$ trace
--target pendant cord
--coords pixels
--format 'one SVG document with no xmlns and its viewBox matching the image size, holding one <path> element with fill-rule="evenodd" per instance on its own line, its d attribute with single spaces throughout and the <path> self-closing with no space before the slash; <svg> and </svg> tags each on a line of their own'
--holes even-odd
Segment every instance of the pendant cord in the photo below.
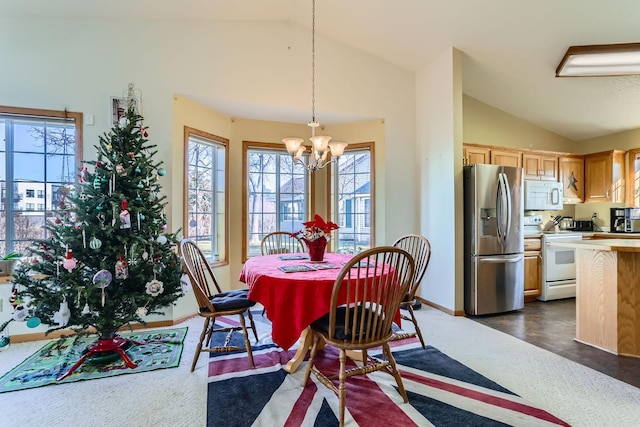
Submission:
<svg viewBox="0 0 640 427">
<path fill-rule="evenodd" d="M 312 3 L 312 123 L 316 123 L 315 116 L 315 0 L 313 0 Z"/>
</svg>

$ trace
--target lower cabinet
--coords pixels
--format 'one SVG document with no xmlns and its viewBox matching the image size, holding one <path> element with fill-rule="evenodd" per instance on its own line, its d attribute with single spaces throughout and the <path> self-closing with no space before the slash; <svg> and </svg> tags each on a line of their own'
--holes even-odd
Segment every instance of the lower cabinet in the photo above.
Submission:
<svg viewBox="0 0 640 427">
<path fill-rule="evenodd" d="M 527 302 L 535 301 L 537 297 L 541 294 L 542 268 L 541 243 L 541 239 L 539 236 L 534 238 L 525 238 L 524 241 L 524 301 Z"/>
</svg>

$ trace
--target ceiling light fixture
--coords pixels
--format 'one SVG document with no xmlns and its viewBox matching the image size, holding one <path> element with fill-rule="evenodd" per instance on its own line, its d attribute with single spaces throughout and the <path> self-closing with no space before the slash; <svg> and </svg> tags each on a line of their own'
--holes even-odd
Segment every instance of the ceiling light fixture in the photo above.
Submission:
<svg viewBox="0 0 640 427">
<path fill-rule="evenodd" d="M 343 142 L 330 142 L 331 136 L 315 136 L 315 129 L 320 126 L 315 117 L 315 0 L 312 3 L 312 120 L 308 124 L 311 129 L 311 152 L 308 158 L 308 162 L 304 163 L 303 155 L 306 151 L 303 138 L 293 137 L 284 138 L 282 141 L 286 146 L 287 150 L 294 158 L 295 163 L 300 164 L 311 173 L 313 173 L 334 161 L 342 155 L 348 144 Z M 327 160 L 330 152 L 332 160 Z"/>
<path fill-rule="evenodd" d="M 556 70 L 556 77 L 604 76 L 614 76 L 640 74 L 640 43 L 626 43 L 622 44 L 595 45 L 577 46 L 570 46 Z"/>
</svg>

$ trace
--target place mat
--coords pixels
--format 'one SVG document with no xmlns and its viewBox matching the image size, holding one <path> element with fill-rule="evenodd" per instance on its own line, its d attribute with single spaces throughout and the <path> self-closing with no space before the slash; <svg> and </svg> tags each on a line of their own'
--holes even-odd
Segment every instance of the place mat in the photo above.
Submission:
<svg viewBox="0 0 640 427">
<path fill-rule="evenodd" d="M 134 369 L 127 368 L 117 353 L 104 356 L 89 358 L 69 376 L 60 382 L 56 380 L 66 373 L 82 356 L 87 346 L 96 340 L 96 336 L 71 337 L 50 341 L 24 361 L 0 378 L 0 393 L 39 387 L 54 384 L 64 384 L 77 381 L 95 379 L 125 374 L 145 372 L 160 369 L 178 367 L 183 349 L 183 344 L 188 328 L 184 328 L 153 330 L 140 330 L 118 335 L 143 344 L 140 346 L 133 344 L 125 350 L 130 359 L 138 366 Z"/>
</svg>

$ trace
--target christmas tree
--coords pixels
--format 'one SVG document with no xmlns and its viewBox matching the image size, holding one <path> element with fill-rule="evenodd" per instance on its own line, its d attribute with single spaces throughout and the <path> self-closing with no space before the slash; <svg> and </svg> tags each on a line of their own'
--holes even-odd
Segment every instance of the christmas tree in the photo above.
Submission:
<svg viewBox="0 0 640 427">
<path fill-rule="evenodd" d="M 98 332 L 99 340 L 113 340 L 120 328 L 133 322 L 144 323 L 143 317 L 149 314 L 162 314 L 161 309 L 174 303 L 182 294 L 180 282 L 181 268 L 176 252 L 177 240 L 176 233 L 166 233 L 167 224 L 164 210 L 166 196 L 161 196 L 158 177 L 167 173 L 153 158 L 158 152 L 148 141 L 148 132 L 138 111 L 134 87 L 130 83 L 126 101 L 125 114 L 111 130 L 98 138 L 97 160 L 84 162 L 79 174 L 78 184 L 59 188 L 59 204 L 54 221 L 48 221 L 46 239 L 33 242 L 26 253 L 33 260 L 16 268 L 14 275 L 17 308 L 25 311 L 19 320 L 28 321 L 27 326 L 36 326 L 41 322 L 51 325 L 50 331 L 66 328 L 82 333 Z"/>
</svg>

